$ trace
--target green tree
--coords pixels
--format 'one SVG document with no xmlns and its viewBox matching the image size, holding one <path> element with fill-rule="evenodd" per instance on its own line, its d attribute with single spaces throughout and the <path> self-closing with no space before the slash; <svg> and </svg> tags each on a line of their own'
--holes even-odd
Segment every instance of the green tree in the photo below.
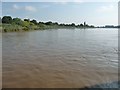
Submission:
<svg viewBox="0 0 120 90">
<path fill-rule="evenodd" d="M 2 23 L 11 24 L 12 23 L 12 19 L 11 16 L 4 16 L 2 19 Z"/>
<path fill-rule="evenodd" d="M 73 26 L 74 28 L 75 24 L 73 23 L 69 26 Z"/>
<path fill-rule="evenodd" d="M 24 21 L 30 22 L 30 19 L 24 19 Z"/>
<path fill-rule="evenodd" d="M 22 26 L 25 27 L 29 27 L 30 25 L 30 23 L 26 21 L 23 21 Z"/>
<path fill-rule="evenodd" d="M 64 24 L 59 24 L 59 26 L 67 26 Z"/>
<path fill-rule="evenodd" d="M 0 23 L 2 23 L 2 20 L 0 16 Z"/>
<path fill-rule="evenodd" d="M 46 24 L 43 22 L 39 22 L 38 24 L 40 25 L 41 24 Z"/>
<path fill-rule="evenodd" d="M 52 24 L 57 25 L 59 24 L 56 22 Z"/>
<path fill-rule="evenodd" d="M 81 24 L 80 23 L 80 27 L 83 27 L 85 25 Z"/>
<path fill-rule="evenodd" d="M 13 24 L 22 25 L 23 21 L 19 18 L 13 18 L 13 23 L 12 21 Z"/>
<path fill-rule="evenodd" d="M 47 25 L 52 25 L 54 24 L 50 21 L 45 23 Z"/>
<path fill-rule="evenodd" d="M 37 25 L 37 21 L 35 20 L 31 20 L 30 22 L 35 24 L 36 25 Z"/>
</svg>

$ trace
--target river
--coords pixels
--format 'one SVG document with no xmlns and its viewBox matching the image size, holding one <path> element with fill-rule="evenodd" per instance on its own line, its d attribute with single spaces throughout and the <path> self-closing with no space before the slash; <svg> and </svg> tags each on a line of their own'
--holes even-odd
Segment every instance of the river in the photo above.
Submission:
<svg viewBox="0 0 120 90">
<path fill-rule="evenodd" d="M 82 88 L 88 86 L 92 86 L 107 83 L 111 83 L 118 80 L 118 31 L 119 30 L 115 29 L 95 28 L 97 29 L 61 29 L 53 30 L 55 29 L 47 30 L 39 30 L 27 32 L 15 32 L 3 33 L 2 36 L 2 62 L 3 70 L 2 74 L 3 80 L 2 84 L 3 88 L 61 88 L 59 87 L 68 88 Z"/>
</svg>

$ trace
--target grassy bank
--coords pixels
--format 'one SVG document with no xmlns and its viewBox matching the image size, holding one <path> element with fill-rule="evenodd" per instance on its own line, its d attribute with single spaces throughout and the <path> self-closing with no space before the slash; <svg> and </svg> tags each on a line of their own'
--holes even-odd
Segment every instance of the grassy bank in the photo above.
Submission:
<svg viewBox="0 0 120 90">
<path fill-rule="evenodd" d="M 26 31 L 39 30 L 53 29 L 65 29 L 63 28 L 68 29 L 72 29 L 70 28 L 74 29 L 77 28 L 81 28 L 82 29 L 86 27 L 77 27 L 69 26 L 65 26 L 51 25 L 43 25 L 45 24 L 37 25 L 33 25 L 29 26 L 31 25 L 27 26 L 22 26 L 15 24 L 2 24 L 1 26 L 0 24 L 1 31 L 4 32 L 19 32 Z M 92 27 L 91 26 L 91 28 L 92 28 Z"/>
<path fill-rule="evenodd" d="M 59 26 L 55 26 L 45 25 L 36 26 L 38 25 L 26 26 L 22 26 L 14 24 L 3 24 L 1 25 L 0 26 L 0 27 L 3 33 L 4 32 L 11 32 L 24 31 L 38 30 L 52 29 L 59 28 L 61 28 Z"/>
</svg>

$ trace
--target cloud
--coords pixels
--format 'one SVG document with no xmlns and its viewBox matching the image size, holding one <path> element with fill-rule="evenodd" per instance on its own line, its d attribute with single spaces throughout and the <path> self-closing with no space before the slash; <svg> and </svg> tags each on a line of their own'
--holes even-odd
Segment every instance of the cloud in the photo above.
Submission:
<svg viewBox="0 0 120 90">
<path fill-rule="evenodd" d="M 113 5 L 110 5 L 106 6 L 102 6 L 97 9 L 97 12 L 111 12 L 115 10 L 115 7 Z"/>
<path fill-rule="evenodd" d="M 13 6 L 14 9 L 19 9 L 19 6 L 15 4 Z"/>
<path fill-rule="evenodd" d="M 25 6 L 25 10 L 27 11 L 36 12 L 37 10 L 35 7 L 31 6 Z"/>
<path fill-rule="evenodd" d="M 18 6 L 17 4 L 13 4 L 13 9 L 16 10 L 25 10 L 31 12 L 36 12 L 37 10 L 35 7 L 31 6 Z M 47 6 L 46 5 L 46 7 L 47 7 Z"/>
</svg>

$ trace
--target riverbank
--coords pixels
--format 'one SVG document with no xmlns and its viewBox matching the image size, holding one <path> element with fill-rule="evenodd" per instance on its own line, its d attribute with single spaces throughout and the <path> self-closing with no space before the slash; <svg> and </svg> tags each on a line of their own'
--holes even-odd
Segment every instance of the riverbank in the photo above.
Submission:
<svg viewBox="0 0 120 90">
<path fill-rule="evenodd" d="M 54 27 L 46 26 L 39 26 L 35 25 L 27 27 L 28 26 L 22 26 L 14 24 L 2 24 L 1 28 L 2 32 L 13 32 L 26 31 L 39 30 L 50 29 Z"/>
<path fill-rule="evenodd" d="M 19 25 L 13 24 L 2 24 L 1 26 L 0 24 L 0 29 L 1 27 L 0 32 L 16 32 L 29 31 L 38 30 L 42 30 L 55 29 L 60 29 L 69 28 L 67 29 L 73 28 L 71 29 L 78 28 L 83 29 L 86 27 L 77 27 L 69 26 L 65 26 L 51 25 L 53 26 L 47 25 L 43 25 L 39 26 L 35 25 L 34 26 L 24 27 Z M 95 27 L 94 26 L 94 28 L 95 28 Z"/>
<path fill-rule="evenodd" d="M 1 21 L 0 27 L 2 27 L 2 31 L 4 32 L 19 31 L 23 31 L 38 30 L 50 29 L 63 28 L 94 28 L 94 26 L 92 25 L 85 24 L 87 23 L 85 21 L 82 25 L 82 23 L 77 25 L 74 23 L 69 24 L 54 22 L 49 21 L 47 22 L 40 22 L 42 21 L 38 22 L 37 20 L 33 19 L 34 20 L 28 19 L 14 18 L 13 18 L 10 16 L 3 16 L 2 19 L 2 23 Z"/>
</svg>

